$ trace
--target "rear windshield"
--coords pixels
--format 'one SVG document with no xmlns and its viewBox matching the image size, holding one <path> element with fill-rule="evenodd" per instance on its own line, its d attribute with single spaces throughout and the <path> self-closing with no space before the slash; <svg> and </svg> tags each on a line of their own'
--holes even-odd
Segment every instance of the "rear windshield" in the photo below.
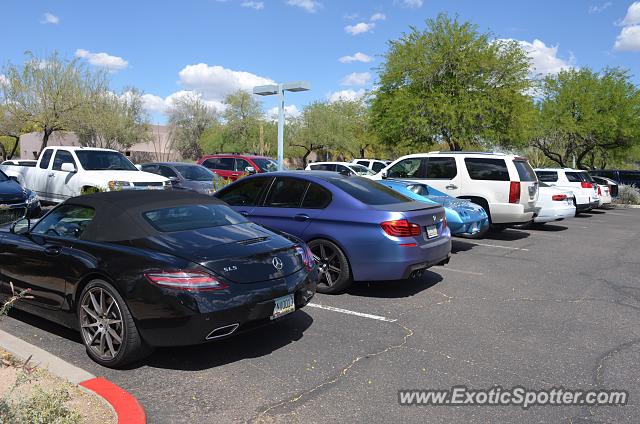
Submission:
<svg viewBox="0 0 640 424">
<path fill-rule="evenodd" d="M 223 205 L 209 204 L 199 204 L 195 205 L 188 205 L 166 208 L 150 211 L 143 213 L 144 218 L 157 230 L 161 232 L 166 232 L 183 231 L 237 224 L 248 222 L 245 218 L 228 207 Z"/>
<path fill-rule="evenodd" d="M 536 171 L 537 176 L 539 180 L 539 181 L 546 182 L 557 182 L 558 180 L 558 172 L 554 171 Z"/>
<path fill-rule="evenodd" d="M 502 159 L 478 158 L 465 158 L 465 162 L 470 178 L 476 180 L 509 181 L 509 173 L 505 161 Z"/>
<path fill-rule="evenodd" d="M 516 168 L 521 182 L 526 182 L 537 181 L 536 174 L 527 161 L 523 160 L 514 160 L 513 162 Z"/>
<path fill-rule="evenodd" d="M 394 190 L 372 180 L 360 177 L 350 177 L 348 178 L 338 179 L 338 178 L 329 180 L 329 182 L 347 193 L 363 203 L 369 205 L 382 205 L 412 202 L 413 200 L 399 193 Z"/>
<path fill-rule="evenodd" d="M 565 174 L 569 182 L 589 182 L 593 183 L 594 182 L 591 176 L 586 172 L 566 172 Z"/>
</svg>

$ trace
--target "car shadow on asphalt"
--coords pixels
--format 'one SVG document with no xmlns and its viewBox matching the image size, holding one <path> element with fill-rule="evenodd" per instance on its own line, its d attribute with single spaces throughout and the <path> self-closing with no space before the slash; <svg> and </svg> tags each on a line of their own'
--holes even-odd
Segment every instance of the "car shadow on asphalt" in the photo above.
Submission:
<svg viewBox="0 0 640 424">
<path fill-rule="evenodd" d="M 443 280 L 442 276 L 437 273 L 438 268 L 437 266 L 426 271 L 421 278 L 392 281 L 354 282 L 345 293 L 352 296 L 378 298 L 404 298 L 413 296 L 436 285 Z"/>
<path fill-rule="evenodd" d="M 528 229 L 532 230 L 544 232 L 554 232 L 565 231 L 569 228 L 568 227 L 556 224 L 547 223 L 545 224 L 534 224 Z"/>
<path fill-rule="evenodd" d="M 59 337 L 81 344 L 82 342 L 80 333 L 74 330 L 49 320 L 32 314 L 28 312 L 13 308 L 9 311 L 8 316 L 17 320 L 18 321 L 47 332 Z"/>
<path fill-rule="evenodd" d="M 509 228 L 501 231 L 489 231 L 480 239 L 483 240 L 506 241 L 515 241 L 523 239 L 530 237 L 530 235 L 527 231 L 523 230 Z"/>
</svg>

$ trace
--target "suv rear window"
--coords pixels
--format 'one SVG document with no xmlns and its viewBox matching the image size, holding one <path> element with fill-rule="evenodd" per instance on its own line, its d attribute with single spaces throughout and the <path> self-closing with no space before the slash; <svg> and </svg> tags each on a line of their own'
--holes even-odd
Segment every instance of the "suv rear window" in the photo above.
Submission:
<svg viewBox="0 0 640 424">
<path fill-rule="evenodd" d="M 383 205 L 410 202 L 414 201 L 413 200 L 399 193 L 394 190 L 372 180 L 361 177 L 351 177 L 347 178 L 339 179 L 338 178 L 329 180 L 329 182 L 347 193 L 363 203 L 369 205 Z"/>
<path fill-rule="evenodd" d="M 554 171 L 536 171 L 536 174 L 540 182 L 557 182 L 558 180 L 558 172 Z"/>
<path fill-rule="evenodd" d="M 166 208 L 150 211 L 143 213 L 144 218 L 157 230 L 161 232 L 170 232 L 191 230 L 237 224 L 248 222 L 245 218 L 228 207 L 223 205 L 209 204 L 198 204 Z"/>
<path fill-rule="evenodd" d="M 569 182 L 582 182 L 583 180 L 581 177 L 579 172 L 565 172 L 566 177 Z"/>
<path fill-rule="evenodd" d="M 465 158 L 465 164 L 468 172 L 471 179 L 478 180 L 510 181 L 510 179 L 508 170 L 504 159 L 480 158 Z"/>
<path fill-rule="evenodd" d="M 535 172 L 526 160 L 514 160 L 513 162 L 516 168 L 521 182 L 526 182 L 537 181 L 537 178 Z"/>
</svg>

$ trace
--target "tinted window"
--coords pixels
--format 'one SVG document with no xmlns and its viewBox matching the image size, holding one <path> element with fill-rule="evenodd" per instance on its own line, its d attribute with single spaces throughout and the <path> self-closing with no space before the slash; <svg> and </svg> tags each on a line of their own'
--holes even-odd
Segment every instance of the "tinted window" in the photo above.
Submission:
<svg viewBox="0 0 640 424">
<path fill-rule="evenodd" d="M 353 175 L 354 173 L 352 170 L 345 166 L 340 164 L 337 164 L 336 167 L 336 171 L 344 175 Z"/>
<path fill-rule="evenodd" d="M 289 178 L 278 178 L 272 186 L 266 199 L 264 206 L 267 207 L 292 208 L 300 207 L 301 202 L 307 188 L 308 182 L 304 180 Z"/>
<path fill-rule="evenodd" d="M 569 182 L 582 182 L 582 180 L 579 172 L 565 172 L 566 177 Z"/>
<path fill-rule="evenodd" d="M 426 159 L 422 158 L 409 158 L 401 161 L 394 165 L 388 170 L 387 175 L 390 178 L 426 178 Z"/>
<path fill-rule="evenodd" d="M 52 236 L 56 237 L 73 238 L 75 239 L 80 237 L 93 218 L 95 211 L 91 208 L 72 205 L 62 205 L 54 210 L 37 223 L 32 232 L 32 233 Z"/>
<path fill-rule="evenodd" d="M 241 180 L 233 184 L 218 194 L 216 196 L 231 206 L 253 206 L 257 204 L 260 194 L 267 183 L 271 182 L 271 178 L 250 178 L 252 179 Z"/>
<path fill-rule="evenodd" d="M 341 179 L 331 179 L 330 182 L 334 185 L 352 196 L 363 203 L 369 205 L 383 205 L 408 202 L 413 200 L 401 194 L 390 188 L 371 180 L 361 177 L 350 177 Z"/>
<path fill-rule="evenodd" d="M 172 169 L 166 166 L 159 166 L 159 174 L 167 178 L 177 178 L 178 176 Z"/>
<path fill-rule="evenodd" d="M 457 169 L 456 165 L 455 158 L 451 157 L 429 157 L 428 160 L 428 164 L 427 169 L 426 178 L 433 179 L 450 179 L 454 178 L 457 174 Z"/>
<path fill-rule="evenodd" d="M 355 172 L 358 175 L 363 176 L 374 175 L 374 172 L 368 168 L 364 166 L 356 164 L 354 164 L 350 166 L 351 170 Z"/>
<path fill-rule="evenodd" d="M 187 180 L 194 181 L 212 181 L 216 178 L 221 178 L 211 171 L 205 167 L 198 165 L 175 165 L 175 167 L 180 174 Z"/>
<path fill-rule="evenodd" d="M 246 168 L 250 166 L 252 166 L 249 162 L 243 159 L 236 159 L 235 162 L 235 171 L 244 172 L 246 172 Z"/>
<path fill-rule="evenodd" d="M 386 164 L 379 162 L 374 162 L 372 166 L 372 170 L 376 173 L 380 172 L 380 171 L 386 167 Z"/>
<path fill-rule="evenodd" d="M 233 158 L 211 158 L 204 161 L 203 165 L 210 169 L 223 170 L 227 170 L 232 171 L 234 168 L 234 162 L 235 162 Z"/>
<path fill-rule="evenodd" d="M 480 180 L 509 181 L 509 174 L 504 159 L 476 158 L 465 158 L 465 164 L 468 172 L 471 179 Z"/>
<path fill-rule="evenodd" d="M 113 151 L 85 150 L 76 150 L 76 155 L 85 170 L 126 170 L 139 171 L 123 154 Z"/>
<path fill-rule="evenodd" d="M 179 206 L 150 211 L 143 213 L 144 218 L 157 230 L 163 232 L 183 231 L 237 224 L 241 223 L 248 222 L 245 218 L 235 212 L 228 207 L 223 205 L 205 204 Z"/>
<path fill-rule="evenodd" d="M 156 174 L 159 174 L 159 170 L 157 165 L 142 165 L 141 168 L 142 171 Z"/>
<path fill-rule="evenodd" d="M 548 182 L 557 182 L 558 180 L 558 173 L 555 171 L 536 171 L 536 174 L 539 180 L 539 181 Z"/>
<path fill-rule="evenodd" d="M 55 155 L 52 170 L 61 170 L 62 163 L 70 163 L 76 166 L 75 161 L 73 157 L 69 151 L 63 150 L 58 150 Z"/>
<path fill-rule="evenodd" d="M 252 158 L 253 162 L 261 169 L 255 171 L 270 172 L 276 171 L 278 170 L 278 166 L 276 162 L 270 159 L 258 158 Z M 283 164 L 283 170 L 284 170 L 288 169 Z"/>
<path fill-rule="evenodd" d="M 527 161 L 518 160 L 514 160 L 513 162 L 517 170 L 521 182 L 526 182 L 537 181 L 536 175 L 535 173 Z"/>
<path fill-rule="evenodd" d="M 334 164 L 312 164 L 311 166 L 310 164 L 310 169 L 314 170 L 325 171 L 336 171 L 336 165 Z"/>
<path fill-rule="evenodd" d="M 39 166 L 40 168 L 44 169 L 48 169 L 52 154 L 53 150 L 52 149 L 48 149 L 43 152 Z"/>
<path fill-rule="evenodd" d="M 368 167 L 369 163 L 369 161 L 367 160 L 359 160 L 361 161 L 356 161 L 355 163 L 363 166 Z"/>
<path fill-rule="evenodd" d="M 4 172 L 0 170 L 0 182 L 3 182 L 8 180 L 9 179 Z"/>
<path fill-rule="evenodd" d="M 321 209 L 327 207 L 330 203 L 332 199 L 331 193 L 327 190 L 320 186 L 314 183 L 310 183 L 309 187 L 306 193 L 302 204 L 302 208 L 317 209 Z"/>
</svg>

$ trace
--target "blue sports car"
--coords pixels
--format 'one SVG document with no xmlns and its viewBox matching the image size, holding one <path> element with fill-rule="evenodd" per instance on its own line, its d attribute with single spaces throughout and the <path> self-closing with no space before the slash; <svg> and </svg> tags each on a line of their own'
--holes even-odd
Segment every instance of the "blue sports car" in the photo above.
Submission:
<svg viewBox="0 0 640 424">
<path fill-rule="evenodd" d="M 317 290 L 324 293 L 336 293 L 342 291 L 353 281 L 395 280 L 421 276 L 426 269 L 433 265 L 448 262 L 451 248 L 450 234 L 443 207 L 415 201 L 377 182 L 358 176 L 345 176 L 334 172 L 318 171 L 292 171 L 253 175 L 243 178 L 214 194 L 230 205 L 233 209 L 257 223 L 289 233 L 307 242 L 319 267 L 321 279 Z"/>
<path fill-rule="evenodd" d="M 445 206 L 446 217 L 448 225 L 453 235 L 473 235 L 485 231 L 489 226 L 489 222 L 488 217 L 484 209 L 480 206 L 467 200 L 455 198 L 437 190 L 426 184 L 400 180 L 387 179 L 379 182 L 413 199 L 431 204 L 439 204 Z"/>
</svg>

